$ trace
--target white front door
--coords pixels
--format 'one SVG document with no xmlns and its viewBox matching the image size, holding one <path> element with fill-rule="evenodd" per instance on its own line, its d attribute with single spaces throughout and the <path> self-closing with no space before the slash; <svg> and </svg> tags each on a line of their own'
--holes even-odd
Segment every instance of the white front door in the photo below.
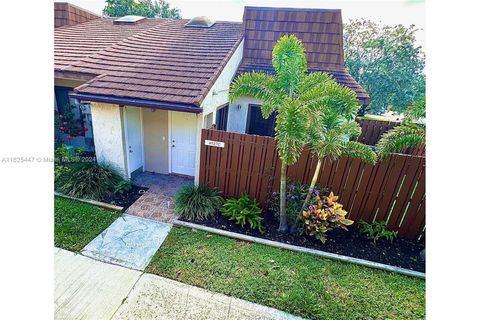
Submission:
<svg viewBox="0 0 480 320">
<path fill-rule="evenodd" d="M 143 166 L 143 139 L 142 116 L 142 112 L 141 108 L 135 107 L 125 107 L 125 117 L 126 147 L 127 156 L 128 164 L 128 170 L 129 176 L 134 171 L 138 169 Z"/>
<path fill-rule="evenodd" d="M 190 176 L 195 176 L 196 134 L 196 129 L 197 125 L 196 116 L 190 113 L 175 112 L 171 112 L 171 139 L 170 143 L 171 149 L 171 172 Z"/>
</svg>

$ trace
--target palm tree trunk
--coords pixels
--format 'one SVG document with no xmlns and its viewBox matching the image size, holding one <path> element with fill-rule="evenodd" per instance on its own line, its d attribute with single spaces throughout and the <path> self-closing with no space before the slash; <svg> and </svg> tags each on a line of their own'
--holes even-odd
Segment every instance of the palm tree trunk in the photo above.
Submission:
<svg viewBox="0 0 480 320">
<path fill-rule="evenodd" d="M 303 214 L 303 210 L 307 205 L 309 202 L 311 198 L 311 195 L 317 182 L 319 173 L 321 166 L 322 161 L 320 157 L 319 157 L 314 174 L 310 185 L 309 190 L 305 199 L 302 207 L 299 214 L 300 218 Z"/>
<path fill-rule="evenodd" d="M 286 209 L 286 182 L 287 178 L 286 176 L 287 166 L 282 160 L 281 169 L 280 194 L 280 222 L 278 231 L 281 233 L 285 233 L 288 231 L 288 227 Z"/>
</svg>

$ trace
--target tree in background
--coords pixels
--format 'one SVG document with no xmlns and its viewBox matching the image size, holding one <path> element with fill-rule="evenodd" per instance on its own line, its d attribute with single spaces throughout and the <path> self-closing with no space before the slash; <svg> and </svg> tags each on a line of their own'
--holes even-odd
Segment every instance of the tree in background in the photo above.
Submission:
<svg viewBox="0 0 480 320">
<path fill-rule="evenodd" d="M 115 17 L 120 17 L 128 15 L 136 15 L 151 18 L 163 18 L 180 19 L 180 12 L 178 8 L 171 8 L 169 3 L 164 0 L 141 0 L 137 2 L 133 0 L 106 0 L 106 5 L 103 12 L 106 16 Z"/>
<path fill-rule="evenodd" d="M 346 67 L 350 73 L 365 89 L 371 97 L 371 102 L 368 107 L 359 110 L 359 115 L 363 115 L 368 109 L 372 113 L 379 113 L 388 108 L 398 112 L 404 112 L 408 106 L 425 95 L 425 76 L 424 71 L 425 57 L 421 47 L 415 44 L 415 34 L 418 29 L 413 25 L 406 27 L 402 25 L 390 26 L 384 26 L 368 20 L 358 19 L 345 24 L 344 29 L 344 46 Z"/>
</svg>

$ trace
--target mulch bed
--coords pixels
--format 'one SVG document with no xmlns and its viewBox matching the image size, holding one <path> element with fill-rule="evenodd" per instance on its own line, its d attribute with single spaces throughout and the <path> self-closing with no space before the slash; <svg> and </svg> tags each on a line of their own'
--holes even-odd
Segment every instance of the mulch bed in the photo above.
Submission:
<svg viewBox="0 0 480 320">
<path fill-rule="evenodd" d="M 404 268 L 421 272 L 425 272 L 425 262 L 422 261 L 419 255 L 420 251 L 425 248 L 423 243 L 414 242 L 405 239 L 397 238 L 391 242 L 384 239 L 380 239 L 375 243 L 355 228 L 350 227 L 349 232 L 342 229 L 336 229 L 332 230 L 327 233 L 327 241 L 324 245 L 314 237 L 306 235 L 298 235 L 297 233 L 283 234 L 277 232 L 278 222 L 272 213 L 264 210 L 263 215 L 264 218 L 263 223 L 265 230 L 263 234 L 256 230 L 253 230 L 248 227 L 243 228 L 219 214 L 213 217 L 203 221 L 197 220 L 189 220 L 181 218 L 179 220 L 200 224 L 206 226 L 247 235 L 290 244 L 362 259 Z"/>
<path fill-rule="evenodd" d="M 148 188 L 132 185 L 132 189 L 129 191 L 122 194 L 118 193 L 114 193 L 103 198 L 101 201 L 107 203 L 123 207 L 126 209 L 133 204 L 136 200 L 142 196 L 144 192 L 148 190 Z"/>
</svg>

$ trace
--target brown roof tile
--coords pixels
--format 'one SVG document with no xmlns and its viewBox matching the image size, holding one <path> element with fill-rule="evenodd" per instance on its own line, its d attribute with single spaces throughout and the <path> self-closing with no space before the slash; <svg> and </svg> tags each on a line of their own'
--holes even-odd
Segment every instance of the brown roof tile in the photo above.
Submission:
<svg viewBox="0 0 480 320">
<path fill-rule="evenodd" d="M 275 44 L 283 34 L 294 34 L 304 43 L 309 71 L 322 71 L 332 74 L 337 82 L 353 89 L 357 94 L 358 99 L 364 104 L 368 104 L 370 100 L 368 94 L 353 78 L 344 67 L 343 36 L 343 26 L 341 14 L 341 10 L 333 9 L 302 9 L 280 8 L 246 7 L 243 16 L 245 38 L 243 62 L 237 73 L 252 71 L 263 71 L 269 73 L 275 73 L 271 65 L 272 51 Z"/>
<path fill-rule="evenodd" d="M 114 18 L 102 18 L 70 26 L 65 26 L 55 29 L 54 36 L 54 62 L 55 70 L 61 70 L 82 58 L 84 58 L 128 37 L 132 35 L 152 27 L 158 24 L 158 19 L 149 19 L 133 25 L 119 25 L 113 24 Z"/>
<path fill-rule="evenodd" d="M 186 104 L 199 106 L 230 57 L 242 40 L 242 23 L 216 22 L 211 28 L 189 28 L 184 26 L 187 20 L 172 20 L 154 19 L 154 25 L 98 50 L 95 45 L 89 47 L 88 42 L 76 37 L 72 50 L 68 50 L 68 40 L 61 46 L 56 46 L 57 59 L 62 65 L 62 71 L 80 73 L 101 75 L 76 88 L 76 93 L 94 95 L 106 95 L 120 98 L 139 99 Z M 98 32 L 98 25 L 89 31 L 83 30 L 90 38 L 100 37 L 102 33 Z M 106 43 L 115 36 L 109 34 Z M 71 64 L 66 65 L 65 60 Z"/>
<path fill-rule="evenodd" d="M 100 18 L 100 16 L 96 14 L 86 10 L 78 7 L 72 4 L 64 2 L 54 2 L 54 24 L 55 28 L 67 25 L 73 25 Z"/>
</svg>

